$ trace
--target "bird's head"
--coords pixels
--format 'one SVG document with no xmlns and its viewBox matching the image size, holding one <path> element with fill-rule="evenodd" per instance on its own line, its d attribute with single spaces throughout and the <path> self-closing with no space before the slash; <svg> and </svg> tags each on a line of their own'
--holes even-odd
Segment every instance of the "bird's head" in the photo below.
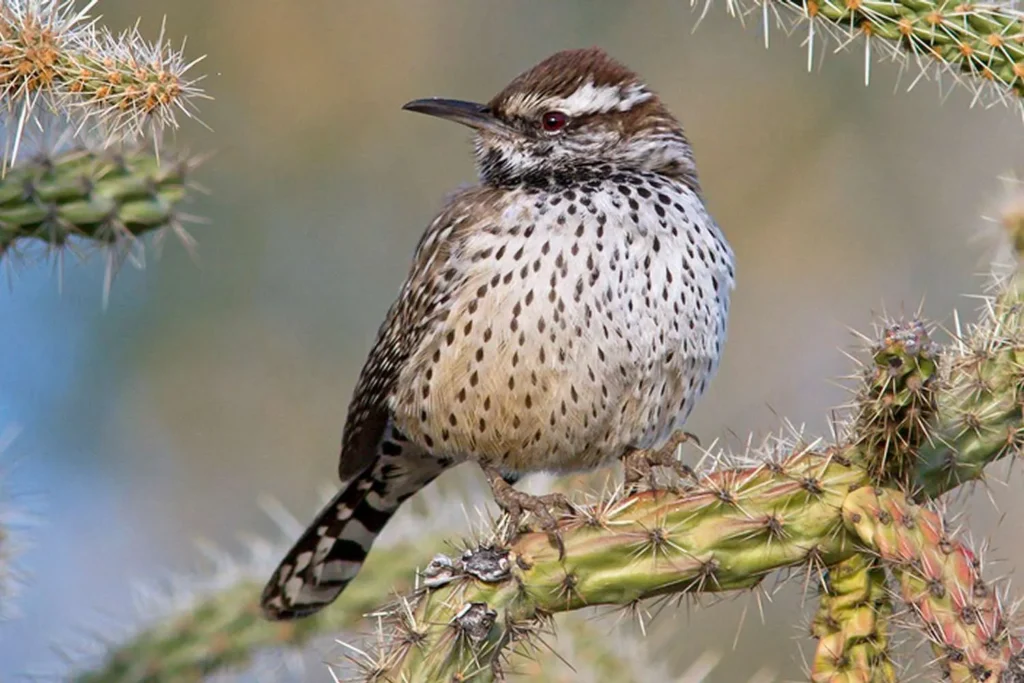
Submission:
<svg viewBox="0 0 1024 683">
<path fill-rule="evenodd" d="M 667 110 L 658 97 L 634 73 L 597 48 L 557 52 L 516 78 L 486 104 L 444 99 L 422 99 L 407 103 L 403 108 L 459 122 L 476 130 L 476 158 L 482 182 L 495 185 L 564 185 L 600 173 L 603 166 L 653 172 L 677 178 L 697 189 L 697 178 L 691 148 L 678 121 Z"/>
</svg>

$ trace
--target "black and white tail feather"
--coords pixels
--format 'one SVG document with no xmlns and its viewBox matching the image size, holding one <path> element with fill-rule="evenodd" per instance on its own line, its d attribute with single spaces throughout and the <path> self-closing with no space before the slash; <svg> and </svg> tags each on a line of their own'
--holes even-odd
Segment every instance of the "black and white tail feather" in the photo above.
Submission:
<svg viewBox="0 0 1024 683">
<path fill-rule="evenodd" d="M 376 538 L 404 501 L 429 483 L 445 470 L 446 463 L 433 457 L 406 440 L 389 426 L 370 465 L 348 481 L 322 510 L 281 562 L 261 594 L 261 606 L 267 619 L 280 620 L 295 619 L 313 614 L 335 600 L 358 573 Z"/>
</svg>

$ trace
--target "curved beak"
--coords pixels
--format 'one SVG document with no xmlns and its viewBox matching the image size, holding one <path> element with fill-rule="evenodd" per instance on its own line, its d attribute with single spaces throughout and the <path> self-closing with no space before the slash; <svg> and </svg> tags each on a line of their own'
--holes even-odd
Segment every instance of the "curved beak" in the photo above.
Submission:
<svg viewBox="0 0 1024 683">
<path fill-rule="evenodd" d="M 441 118 L 468 126 L 477 130 L 487 130 L 495 132 L 502 132 L 506 126 L 493 115 L 486 105 L 458 100 L 435 98 L 427 98 L 414 100 L 405 104 L 401 109 L 425 114 Z"/>
</svg>

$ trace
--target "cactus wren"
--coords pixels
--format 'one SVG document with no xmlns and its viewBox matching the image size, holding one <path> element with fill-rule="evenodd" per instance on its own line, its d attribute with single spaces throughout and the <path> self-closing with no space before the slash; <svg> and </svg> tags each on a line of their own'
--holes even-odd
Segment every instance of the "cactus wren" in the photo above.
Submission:
<svg viewBox="0 0 1024 683">
<path fill-rule="evenodd" d="M 480 183 L 453 195 L 420 239 L 407 280 L 385 319 L 356 386 L 345 426 L 338 470 L 344 485 L 288 553 L 262 593 L 262 608 L 269 619 L 288 619 L 311 614 L 333 601 L 358 572 L 376 536 L 401 504 L 449 467 L 470 459 L 482 466 L 499 505 L 516 518 L 528 509 L 550 529 L 554 520 L 546 507 L 558 498 L 529 496 L 511 487 L 523 472 L 586 470 L 639 454 L 641 466 L 670 465 L 664 445 L 677 443 L 680 429 L 717 367 L 723 346 L 734 273 L 733 253 L 704 203 L 691 148 L 680 124 L 639 77 L 597 48 L 559 52 L 516 78 L 485 105 L 445 99 L 414 100 L 403 108 L 464 124 L 474 130 Z"/>
</svg>

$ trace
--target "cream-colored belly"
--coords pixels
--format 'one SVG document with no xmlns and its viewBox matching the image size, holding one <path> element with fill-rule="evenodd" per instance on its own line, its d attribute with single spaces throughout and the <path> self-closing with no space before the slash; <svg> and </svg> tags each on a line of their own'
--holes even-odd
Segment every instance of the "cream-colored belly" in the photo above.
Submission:
<svg viewBox="0 0 1024 683">
<path fill-rule="evenodd" d="M 483 461 L 514 471 L 591 469 L 631 449 L 657 446 L 682 425 L 715 368 L 724 330 L 725 305 L 716 294 L 710 269 L 692 263 L 686 270 L 687 237 L 653 229 L 642 234 L 613 228 L 574 230 L 572 224 L 552 224 L 546 234 L 478 234 L 466 245 L 465 254 L 483 253 L 489 256 L 474 261 L 447 316 L 402 370 L 391 407 L 400 431 L 436 454 Z"/>
</svg>

